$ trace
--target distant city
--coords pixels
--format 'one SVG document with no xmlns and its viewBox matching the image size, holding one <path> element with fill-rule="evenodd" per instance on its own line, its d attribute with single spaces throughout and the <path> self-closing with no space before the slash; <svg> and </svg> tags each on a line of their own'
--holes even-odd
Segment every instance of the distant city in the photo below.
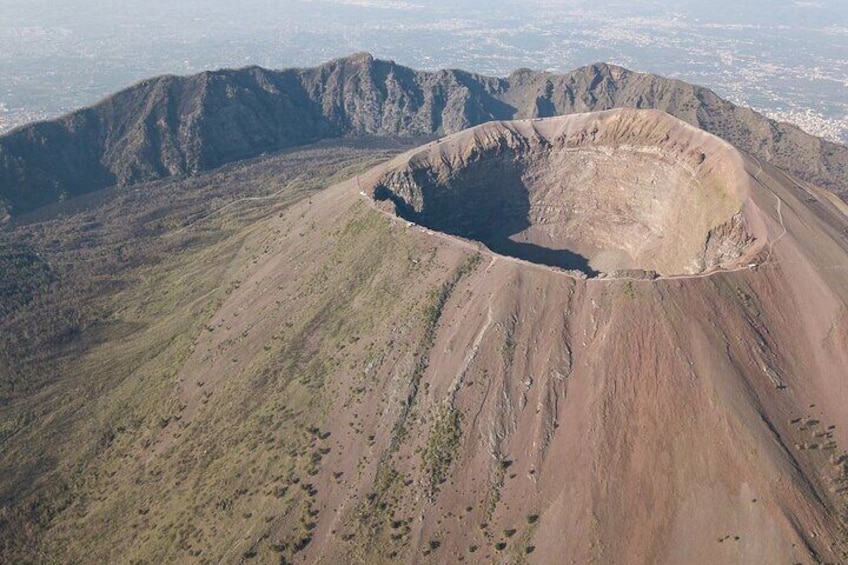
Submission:
<svg viewBox="0 0 848 565">
<path fill-rule="evenodd" d="M 721 96 L 831 140 L 848 144 L 848 3 L 843 0 L 802 1 L 758 0 L 743 3 L 720 0 L 663 2 L 647 0 L 624 2 L 609 0 L 463 2 L 382 0 L 313 0 L 295 1 L 245 0 L 236 4 L 215 0 L 178 2 L 128 0 L 119 4 L 105 0 L 73 1 L 57 6 L 46 0 L 0 0 L 0 132 L 34 121 L 53 117 L 92 103 L 143 78 L 165 73 L 188 74 L 210 69 L 256 65 L 272 68 L 313 65 L 360 50 L 419 69 L 458 68 L 501 77 L 520 67 L 563 72 L 598 61 L 615 63 L 637 71 L 651 72 L 706 86 Z"/>
</svg>

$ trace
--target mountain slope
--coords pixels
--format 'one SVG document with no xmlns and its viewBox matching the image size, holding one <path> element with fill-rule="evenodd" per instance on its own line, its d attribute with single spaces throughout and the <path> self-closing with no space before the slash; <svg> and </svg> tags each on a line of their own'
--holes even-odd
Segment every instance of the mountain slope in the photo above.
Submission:
<svg viewBox="0 0 848 565">
<path fill-rule="evenodd" d="M 369 135 L 434 135 L 450 133 L 493 119 L 514 119 L 626 107 L 660 109 L 724 138 L 742 149 L 845 197 L 848 186 L 848 148 L 809 135 L 792 126 L 776 122 L 723 100 L 707 89 L 606 64 L 588 66 L 564 75 L 520 70 L 505 78 L 491 78 L 455 70 L 420 72 L 362 53 L 313 68 L 270 71 L 256 67 L 202 73 L 186 77 L 164 76 L 144 81 L 88 108 L 53 121 L 24 126 L 0 138 L 0 216 L 19 214 L 51 202 L 116 184 L 124 185 L 179 174 L 192 174 L 238 160 L 331 137 Z"/>
<path fill-rule="evenodd" d="M 795 179 L 659 112 L 608 112 L 536 122 L 489 124 L 430 144 L 297 200 L 290 193 L 259 203 L 242 223 L 233 208 L 199 225 L 157 235 L 156 241 L 173 241 L 173 254 L 142 264 L 133 277 L 98 300 L 106 335 L 63 363 L 53 386 L 16 400 L 4 418 L 1 529 L 10 562 L 52 562 L 559 563 L 565 554 L 575 563 L 841 562 L 848 559 L 848 414 L 845 410 L 848 325 L 846 206 L 831 194 Z M 546 151 L 559 167 L 569 159 L 614 157 L 632 181 L 644 178 L 648 162 L 667 179 L 655 202 L 683 193 L 703 196 L 691 221 L 719 225 L 736 209 L 754 240 L 740 257 L 690 273 L 672 272 L 648 279 L 634 271 L 583 276 L 489 249 L 481 242 L 432 228 L 433 215 L 453 210 L 437 206 L 422 227 L 394 215 L 398 203 L 369 197 L 401 171 L 412 170 L 423 198 L 452 189 L 475 201 L 504 199 L 495 183 L 485 192 L 461 175 L 519 160 L 535 165 Z M 607 207 L 591 222 L 630 222 L 634 209 Z M 519 171 L 532 199 L 545 195 L 533 165 Z M 573 168 L 563 168 L 565 189 L 579 188 Z M 536 231 L 511 233 L 543 245 Z M 191 248 L 203 236 L 215 241 Z"/>
</svg>

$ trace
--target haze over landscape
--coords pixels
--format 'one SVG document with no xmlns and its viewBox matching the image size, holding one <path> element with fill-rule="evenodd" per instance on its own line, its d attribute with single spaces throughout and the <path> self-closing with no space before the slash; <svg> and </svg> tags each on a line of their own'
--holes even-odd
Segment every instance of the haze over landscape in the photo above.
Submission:
<svg viewBox="0 0 848 565">
<path fill-rule="evenodd" d="M 0 134 L 0 563 L 22 564 L 443 564 L 844 564 L 848 559 L 848 149 L 845 142 L 846 20 L 841 2 L 616 1 L 419 3 L 414 0 L 187 2 L 81 2 L 74 5 L 0 0 L 13 24 L 0 29 L 0 65 L 7 132 Z"/>
<path fill-rule="evenodd" d="M 502 77 L 520 67 L 561 72 L 600 61 L 619 64 L 633 70 L 651 72 L 707 86 L 729 100 L 765 111 L 768 115 L 798 124 L 810 133 L 848 142 L 848 64 L 843 54 L 848 52 L 848 4 L 840 0 L 763 0 L 736 2 L 729 0 L 629 1 L 613 0 L 428 2 L 381 0 L 247 0 L 236 4 L 220 0 L 188 0 L 183 2 L 90 0 L 77 2 L 0 0 L 0 131 L 90 104 L 114 91 L 146 77 L 164 73 L 187 74 L 209 69 L 255 65 L 271 68 L 312 65 L 361 50 L 420 69 L 458 68 Z"/>
</svg>

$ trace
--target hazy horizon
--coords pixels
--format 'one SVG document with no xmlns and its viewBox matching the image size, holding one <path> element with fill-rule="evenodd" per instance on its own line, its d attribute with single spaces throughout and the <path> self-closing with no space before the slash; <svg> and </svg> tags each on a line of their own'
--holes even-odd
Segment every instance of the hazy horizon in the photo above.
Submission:
<svg viewBox="0 0 848 565">
<path fill-rule="evenodd" d="M 166 73 L 187 74 L 204 70 L 255 64 L 271 68 L 312 65 L 361 50 L 420 69 L 455 68 L 502 76 L 521 66 L 563 72 L 600 60 L 701 84 L 734 101 L 798 123 L 812 132 L 848 142 L 848 102 L 844 95 L 848 79 L 848 6 L 837 0 L 732 2 L 728 0 L 630 1 L 605 0 L 464 2 L 401 0 L 319 0 L 289 1 L 248 0 L 238 3 L 192 0 L 175 4 L 161 0 L 116 2 L 103 0 L 75 1 L 56 6 L 46 0 L 20 1 L 0 0 L 0 103 L 0 131 L 34 119 L 50 117 L 92 103 L 143 78 Z"/>
</svg>

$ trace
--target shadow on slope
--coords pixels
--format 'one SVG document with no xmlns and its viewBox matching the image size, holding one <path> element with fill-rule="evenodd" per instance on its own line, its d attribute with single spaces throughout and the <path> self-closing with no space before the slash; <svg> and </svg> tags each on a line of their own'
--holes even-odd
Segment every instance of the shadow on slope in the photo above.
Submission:
<svg viewBox="0 0 848 565">
<path fill-rule="evenodd" d="M 431 229 L 482 243 L 493 252 L 550 267 L 580 271 L 593 278 L 600 273 L 592 268 L 587 257 L 568 249 L 555 249 L 529 242 L 516 241 L 511 238 L 531 227 L 530 212 L 530 191 L 521 179 L 521 173 L 518 169 L 485 167 L 473 164 L 463 177 L 450 186 L 422 178 L 416 180 L 416 184 L 421 187 L 419 211 L 400 195 L 384 185 L 378 185 L 374 192 L 375 200 L 392 202 L 399 217 Z M 424 171 L 412 175 L 428 174 Z"/>
</svg>

